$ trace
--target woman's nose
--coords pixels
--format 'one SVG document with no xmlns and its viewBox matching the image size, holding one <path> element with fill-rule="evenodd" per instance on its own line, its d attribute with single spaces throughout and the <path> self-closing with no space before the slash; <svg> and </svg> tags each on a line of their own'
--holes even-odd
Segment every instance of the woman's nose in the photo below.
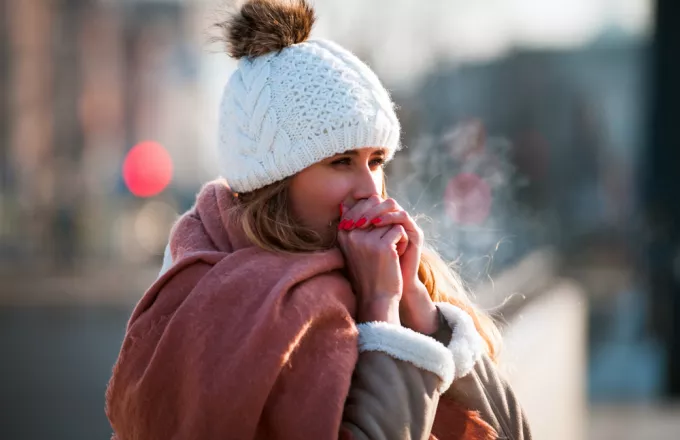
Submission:
<svg viewBox="0 0 680 440">
<path fill-rule="evenodd" d="M 369 169 L 357 173 L 354 187 L 354 191 L 353 197 L 357 200 L 365 199 L 375 195 L 382 195 L 382 177 L 379 172 L 374 172 Z"/>
</svg>

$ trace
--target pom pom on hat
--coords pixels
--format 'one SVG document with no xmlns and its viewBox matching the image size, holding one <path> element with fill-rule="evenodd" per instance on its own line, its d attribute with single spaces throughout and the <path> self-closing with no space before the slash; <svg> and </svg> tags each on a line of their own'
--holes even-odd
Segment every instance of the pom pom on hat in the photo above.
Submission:
<svg viewBox="0 0 680 440">
<path fill-rule="evenodd" d="M 315 19 L 314 11 L 305 0 L 250 0 L 241 6 L 240 11 L 234 15 L 228 20 L 217 25 L 223 32 L 223 37 L 226 42 L 228 54 L 233 58 L 254 57 L 265 55 L 272 52 L 280 52 L 283 48 L 306 41 L 311 32 Z"/>
</svg>

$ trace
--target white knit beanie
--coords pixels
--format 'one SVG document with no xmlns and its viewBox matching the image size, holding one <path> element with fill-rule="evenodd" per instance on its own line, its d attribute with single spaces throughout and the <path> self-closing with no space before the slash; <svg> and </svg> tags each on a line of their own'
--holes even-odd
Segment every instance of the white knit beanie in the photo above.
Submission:
<svg viewBox="0 0 680 440">
<path fill-rule="evenodd" d="M 336 44 L 325 40 L 306 41 L 314 21 L 314 12 L 304 0 L 249 0 L 228 22 L 219 25 L 225 30 L 228 50 L 232 57 L 239 59 L 238 66 L 226 85 L 220 106 L 218 152 L 220 171 L 234 192 L 248 192 L 286 178 L 319 161 L 345 151 L 365 147 L 382 147 L 387 149 L 387 161 L 399 147 L 400 127 L 390 96 L 371 69 L 350 52 Z"/>
</svg>

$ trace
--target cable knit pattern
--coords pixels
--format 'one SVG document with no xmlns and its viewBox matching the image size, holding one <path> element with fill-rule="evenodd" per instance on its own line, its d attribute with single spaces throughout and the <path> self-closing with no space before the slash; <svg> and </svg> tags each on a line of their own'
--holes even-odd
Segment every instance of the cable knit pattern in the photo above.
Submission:
<svg viewBox="0 0 680 440">
<path fill-rule="evenodd" d="M 350 52 L 333 42 L 322 40 L 311 40 L 284 48 L 279 52 L 253 58 L 242 58 L 225 88 L 220 108 L 219 151 L 220 171 L 235 192 L 252 191 L 290 176 L 319 161 L 345 151 L 363 147 L 385 147 L 388 151 L 388 161 L 399 147 L 400 128 L 390 96 L 371 69 Z"/>
</svg>

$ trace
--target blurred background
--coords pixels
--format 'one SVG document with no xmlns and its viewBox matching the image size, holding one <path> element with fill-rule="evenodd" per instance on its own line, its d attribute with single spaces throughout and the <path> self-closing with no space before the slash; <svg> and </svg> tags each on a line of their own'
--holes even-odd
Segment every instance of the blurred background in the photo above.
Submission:
<svg viewBox="0 0 680 440">
<path fill-rule="evenodd" d="M 315 0 L 318 21 L 312 36 L 333 39 L 356 53 L 378 73 L 399 106 L 405 149 L 388 167 L 390 192 L 414 213 L 425 214 L 422 223 L 435 247 L 456 264 L 482 305 L 499 317 L 506 339 L 502 363 L 534 423 L 536 439 L 680 439 L 680 135 L 673 116 L 680 113 L 680 4 L 667 0 L 371 0 Z M 110 439 L 111 430 L 104 413 L 104 392 L 133 306 L 158 273 L 170 227 L 180 213 L 190 208 L 201 184 L 215 177 L 217 107 L 222 89 L 235 65 L 209 37 L 216 35 L 211 25 L 225 16 L 229 2 L 214 0 L 0 0 L 0 439 Z"/>
</svg>

